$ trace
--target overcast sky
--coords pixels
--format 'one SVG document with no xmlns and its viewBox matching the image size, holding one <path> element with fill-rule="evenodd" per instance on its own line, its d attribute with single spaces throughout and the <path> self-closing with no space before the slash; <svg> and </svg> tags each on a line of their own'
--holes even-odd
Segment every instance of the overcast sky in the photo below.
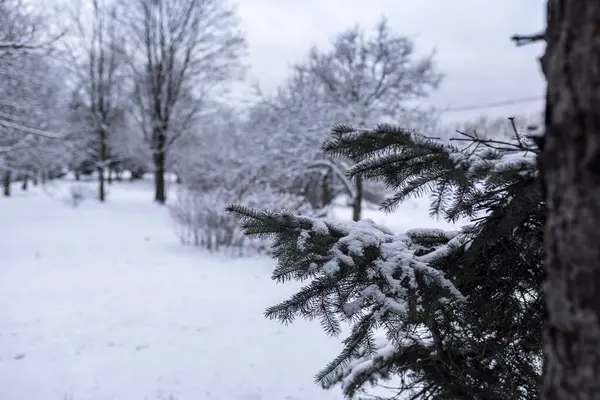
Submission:
<svg viewBox="0 0 600 400">
<path fill-rule="evenodd" d="M 429 102 L 443 108 L 455 108 L 544 95 L 544 83 L 537 58 L 544 52 L 542 44 L 516 48 L 509 37 L 516 33 L 524 34 L 538 32 L 544 25 L 544 0 L 299 0 L 237 0 L 239 13 L 243 21 L 249 43 L 251 74 L 267 89 L 272 89 L 284 79 L 291 63 L 302 60 L 312 44 L 325 47 L 335 34 L 357 23 L 371 30 L 383 14 L 387 17 L 391 28 L 399 34 L 415 38 L 417 51 L 427 52 L 436 49 L 439 68 L 447 75 L 440 89 Z M 482 114 L 509 114 L 542 110 L 542 100 L 535 102 L 480 110 L 448 113 L 447 117 L 454 121 Z"/>
</svg>

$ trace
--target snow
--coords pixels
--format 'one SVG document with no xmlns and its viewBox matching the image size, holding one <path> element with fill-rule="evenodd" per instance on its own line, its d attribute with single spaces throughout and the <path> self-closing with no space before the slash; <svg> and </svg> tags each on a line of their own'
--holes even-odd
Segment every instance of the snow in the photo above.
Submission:
<svg viewBox="0 0 600 400">
<path fill-rule="evenodd" d="M 180 246 L 167 211 L 153 204 L 148 182 L 123 182 L 110 187 L 108 203 L 103 205 L 88 199 L 75 209 L 64 200 L 70 194 L 66 183 L 25 194 L 16 189 L 14 198 L 0 198 L 0 389 L 1 400 L 110 400 L 196 399 L 251 400 L 330 400 L 342 398 L 340 389 L 325 391 L 313 383 L 313 375 L 340 352 L 339 340 L 328 338 L 318 324 L 300 321 L 286 327 L 263 317 L 264 309 L 288 297 L 298 288 L 294 284 L 276 285 L 270 278 L 274 263 L 269 258 L 231 259 Z"/>
<path fill-rule="evenodd" d="M 394 345 L 385 342 L 385 345 L 375 351 L 375 354 L 371 355 L 369 359 L 356 361 L 348 368 L 349 372 L 343 380 L 342 383 L 342 387 L 347 387 L 352 384 L 355 379 L 357 375 L 368 371 L 372 368 L 376 361 L 382 361 L 388 359 L 392 357 L 396 354 L 396 349 Z"/>
<path fill-rule="evenodd" d="M 244 400 L 341 400 L 340 387 L 325 391 L 314 383 L 314 374 L 340 353 L 340 339 L 329 339 L 317 323 L 297 320 L 288 327 L 264 318 L 264 309 L 285 299 L 298 290 L 300 284 L 277 285 L 270 278 L 275 262 L 267 257 L 233 259 L 181 246 L 167 210 L 152 203 L 151 181 L 115 183 L 109 187 L 108 201 L 105 205 L 88 198 L 75 209 L 68 200 L 74 183 L 62 182 L 26 193 L 15 187 L 13 198 L 0 198 L 0 352 L 0 399 L 5 400 L 122 400 L 187 399 Z M 397 231 L 417 227 L 448 228 L 448 224 L 428 219 L 426 201 L 408 203 L 392 216 L 366 209 L 364 217 Z M 335 214 L 351 216 L 351 210 L 337 207 Z M 328 229 L 323 223 L 315 233 Z"/>
</svg>

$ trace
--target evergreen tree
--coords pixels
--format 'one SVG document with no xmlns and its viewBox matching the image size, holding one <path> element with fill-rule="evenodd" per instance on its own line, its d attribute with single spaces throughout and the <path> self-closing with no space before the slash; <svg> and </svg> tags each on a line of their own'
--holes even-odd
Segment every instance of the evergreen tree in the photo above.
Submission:
<svg viewBox="0 0 600 400">
<path fill-rule="evenodd" d="M 329 335 L 342 335 L 344 325 L 350 325 L 341 354 L 318 373 L 316 379 L 326 389 L 339 384 L 350 398 L 366 393 L 370 384 L 395 383 L 393 394 L 415 399 L 538 399 L 542 364 L 541 327 L 543 316 L 541 285 L 543 277 L 542 253 L 545 206 L 537 179 L 536 157 L 538 149 L 532 137 L 516 134 L 514 141 L 506 142 L 482 139 L 466 133 L 447 144 L 413 132 L 382 124 L 371 131 L 358 131 L 348 126 L 336 126 L 323 149 L 333 156 L 343 156 L 355 162 L 348 172 L 349 177 L 381 181 L 396 192 L 381 204 L 386 211 L 392 211 L 399 203 L 412 196 L 431 195 L 431 214 L 452 221 L 467 219 L 471 222 L 459 231 L 450 232 L 433 229 L 415 229 L 402 234 L 395 234 L 371 221 L 343 222 L 298 216 L 286 211 L 258 211 L 235 205 L 227 208 L 241 218 L 246 234 L 270 237 L 273 241 L 273 255 L 278 262 L 272 278 L 278 282 L 290 280 L 305 281 L 307 285 L 289 299 L 268 309 L 265 316 L 287 323 L 298 317 L 318 320 Z"/>
</svg>

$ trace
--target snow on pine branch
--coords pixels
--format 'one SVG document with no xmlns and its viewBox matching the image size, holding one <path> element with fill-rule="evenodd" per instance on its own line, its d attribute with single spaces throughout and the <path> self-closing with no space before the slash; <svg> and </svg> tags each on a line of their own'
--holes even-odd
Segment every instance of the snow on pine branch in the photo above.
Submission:
<svg viewBox="0 0 600 400">
<path fill-rule="evenodd" d="M 395 234 L 370 220 L 354 222 L 342 222 L 298 216 L 288 212 L 256 211 L 243 206 L 231 205 L 227 210 L 241 219 L 246 235 L 273 238 L 272 255 L 278 262 L 271 278 L 278 282 L 292 280 L 309 282 L 290 298 L 266 310 L 266 317 L 290 324 L 297 316 L 309 320 L 318 319 L 326 333 L 333 336 L 341 334 L 341 321 L 351 324 L 351 331 L 343 341 L 344 347 L 340 355 L 318 374 L 316 379 L 325 389 L 339 383 L 347 395 L 352 395 L 364 382 L 365 377 L 374 369 L 382 370 L 382 363 L 392 363 L 402 350 L 398 345 L 406 340 L 416 343 L 421 341 L 422 333 L 414 331 L 416 326 L 426 326 L 432 303 L 460 302 L 466 300 L 451 280 L 445 277 L 443 272 L 433 267 L 468 242 L 461 232 L 450 232 L 437 229 L 415 229 L 402 234 Z M 382 334 L 387 338 L 379 352 L 373 338 Z"/>
<path fill-rule="evenodd" d="M 452 282 L 438 270 L 429 266 L 427 255 L 418 256 L 414 253 L 419 249 L 418 238 L 426 236 L 423 231 L 418 237 L 394 233 L 368 219 L 355 222 L 341 222 L 297 216 L 287 212 L 259 212 L 236 205 L 227 207 L 229 211 L 241 218 L 246 233 L 250 235 L 274 236 L 274 254 L 278 264 L 272 278 L 281 282 L 293 278 L 298 280 L 313 279 L 313 283 L 298 294 L 295 300 L 270 309 L 269 316 L 285 321 L 298 314 L 307 317 L 318 315 L 326 318 L 327 330 L 333 334 L 339 333 L 338 318 L 348 320 L 368 310 L 373 311 L 374 323 L 387 313 L 406 315 L 409 311 L 409 302 L 415 302 L 415 293 L 428 289 L 420 287 L 420 281 L 442 290 L 449 298 L 462 299 L 462 295 Z M 457 232 L 447 233 L 446 245 L 438 246 L 435 252 L 459 242 L 462 238 Z M 439 238 L 440 231 L 430 233 Z"/>
</svg>

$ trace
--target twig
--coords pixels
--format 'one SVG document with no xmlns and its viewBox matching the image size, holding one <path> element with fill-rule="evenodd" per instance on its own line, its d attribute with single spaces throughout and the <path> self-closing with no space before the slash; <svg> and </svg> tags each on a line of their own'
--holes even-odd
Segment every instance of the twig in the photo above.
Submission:
<svg viewBox="0 0 600 400">
<path fill-rule="evenodd" d="M 516 119 L 513 117 L 508 117 L 509 120 L 513 129 L 513 131 L 515 135 L 515 137 L 520 147 L 524 147 L 524 144 L 521 139 L 521 135 L 519 133 L 514 120 Z"/>
<path fill-rule="evenodd" d="M 541 33 L 534 34 L 528 35 L 514 35 L 510 38 L 518 47 L 534 43 L 540 41 L 544 41 L 546 40 L 545 33 L 543 32 Z"/>
<path fill-rule="evenodd" d="M 483 139 L 478 136 L 476 131 L 474 131 L 474 135 L 471 135 L 465 132 L 457 131 L 456 132 L 467 137 L 465 138 L 450 138 L 450 141 L 457 141 L 477 143 L 496 150 L 509 151 L 524 151 L 526 152 L 531 151 L 537 154 L 537 149 L 531 147 L 526 144 L 519 139 L 517 144 L 508 142 L 491 139 Z M 515 128 L 514 128 L 517 133 L 516 126 Z M 470 147 L 469 145 L 467 149 Z"/>
</svg>

